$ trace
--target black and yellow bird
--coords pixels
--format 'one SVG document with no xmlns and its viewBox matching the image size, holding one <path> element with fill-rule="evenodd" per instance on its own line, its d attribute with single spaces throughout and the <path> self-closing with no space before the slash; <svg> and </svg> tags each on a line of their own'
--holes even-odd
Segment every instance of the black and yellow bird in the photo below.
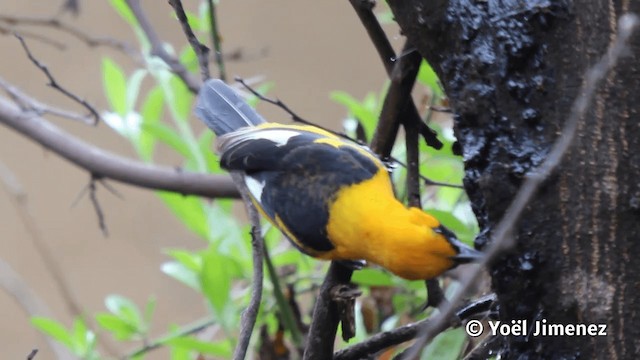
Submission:
<svg viewBox="0 0 640 360">
<path fill-rule="evenodd" d="M 228 170 L 241 172 L 254 202 L 260 212 L 304 253 L 317 258 L 329 260 L 364 260 L 378 265 L 401 277 L 412 280 L 425 280 L 433 278 L 456 265 L 477 259 L 480 253 L 460 242 L 452 232 L 442 226 L 437 219 L 417 208 L 407 208 L 395 198 L 388 170 L 380 159 L 367 148 L 349 140 L 313 126 L 287 125 L 268 123 L 221 80 L 208 80 L 198 95 L 196 114 L 218 135 L 217 146 L 222 167 Z"/>
</svg>

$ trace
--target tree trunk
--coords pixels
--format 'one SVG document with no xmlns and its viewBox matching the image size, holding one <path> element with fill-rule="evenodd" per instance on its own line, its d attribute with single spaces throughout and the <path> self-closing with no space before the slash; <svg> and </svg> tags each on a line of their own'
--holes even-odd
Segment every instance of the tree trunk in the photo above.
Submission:
<svg viewBox="0 0 640 360">
<path fill-rule="evenodd" d="M 640 262 L 631 262 L 640 251 L 640 130 L 638 114 L 640 79 L 640 35 L 632 36 L 629 56 L 622 59 L 601 85 L 586 117 L 580 120 L 575 141 L 557 170 L 544 184 L 528 207 L 515 229 L 516 248 L 496 261 L 490 269 L 493 288 L 499 298 L 500 321 L 526 320 L 531 328 L 534 321 L 546 319 L 547 323 L 578 324 L 605 324 L 607 336 L 505 336 L 503 353 L 506 358 L 550 359 L 569 358 L 631 359 L 640 350 L 640 301 L 637 296 L 640 286 Z M 465 185 L 482 230 L 476 244 L 482 248 L 528 172 L 543 161 L 568 116 L 586 71 L 599 59 L 616 37 L 618 17 L 629 11 L 640 13 L 640 3 L 617 0 L 554 1 L 478 0 L 388 0 L 393 12 L 404 33 L 439 74 L 455 114 L 455 132 L 462 147 L 466 170 Z"/>
</svg>

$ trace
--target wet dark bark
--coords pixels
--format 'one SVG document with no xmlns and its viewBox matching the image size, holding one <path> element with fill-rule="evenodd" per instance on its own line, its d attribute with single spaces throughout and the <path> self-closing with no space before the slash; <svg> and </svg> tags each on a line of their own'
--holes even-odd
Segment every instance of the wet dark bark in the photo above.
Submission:
<svg viewBox="0 0 640 360">
<path fill-rule="evenodd" d="M 640 35 L 632 36 L 631 56 L 624 58 L 602 84 L 587 116 L 581 121 L 575 141 L 558 169 L 545 183 L 519 222 L 514 235 L 517 241 L 517 248 L 491 266 L 492 283 L 500 301 L 500 319 L 509 323 L 512 319 L 545 320 L 549 323 L 607 324 L 607 336 L 557 337 L 512 336 L 504 338 L 503 349 L 506 358 L 548 359 L 555 358 L 631 359 L 640 347 L 640 302 L 640 262 L 633 261 L 640 250 L 640 121 L 638 114 L 640 79 Z M 586 70 L 597 61 L 614 39 L 619 16 L 628 11 L 640 13 L 640 3 L 616 0 L 555 1 L 477 0 L 388 0 L 393 12 L 404 33 L 439 74 L 455 113 L 455 130 L 462 148 L 466 169 L 465 185 L 482 229 L 477 245 L 484 246 L 493 227 L 498 223 L 527 172 L 543 161 L 568 115 Z"/>
</svg>

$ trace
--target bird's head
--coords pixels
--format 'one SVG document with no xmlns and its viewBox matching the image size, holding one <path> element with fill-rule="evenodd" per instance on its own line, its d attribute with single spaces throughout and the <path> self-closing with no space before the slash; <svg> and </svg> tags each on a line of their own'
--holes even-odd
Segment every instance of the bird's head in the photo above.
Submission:
<svg viewBox="0 0 640 360">
<path fill-rule="evenodd" d="M 457 239 L 454 233 L 441 225 L 437 219 L 417 208 L 410 208 L 412 223 L 416 226 L 413 230 L 405 229 L 402 240 L 398 239 L 393 247 L 394 253 L 387 254 L 386 258 L 387 262 L 386 267 L 401 277 L 412 280 L 426 280 L 431 279 L 458 265 L 479 260 L 483 254 Z"/>
</svg>

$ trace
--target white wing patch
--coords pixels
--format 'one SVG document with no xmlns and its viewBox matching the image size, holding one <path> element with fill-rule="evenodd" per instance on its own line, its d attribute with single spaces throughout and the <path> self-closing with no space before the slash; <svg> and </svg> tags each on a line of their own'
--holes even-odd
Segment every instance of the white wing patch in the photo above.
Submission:
<svg viewBox="0 0 640 360">
<path fill-rule="evenodd" d="M 301 134 L 299 131 L 283 129 L 258 129 L 250 127 L 246 127 L 237 131 L 226 134 L 218 138 L 216 146 L 219 153 L 223 149 L 224 149 L 235 144 L 242 143 L 254 140 L 264 139 L 275 143 L 279 147 L 286 145 L 289 140 L 293 137 Z"/>
<path fill-rule="evenodd" d="M 291 130 L 279 129 L 269 129 L 264 131 L 255 132 L 254 136 L 257 140 L 258 138 L 269 140 L 275 143 L 280 147 L 286 145 L 290 138 L 295 136 L 300 135 L 300 132 Z"/>
<path fill-rule="evenodd" d="M 261 200 L 263 190 L 265 186 L 265 182 L 263 180 L 262 182 L 252 177 L 247 175 L 246 177 L 245 175 L 245 183 L 249 191 L 256 201 L 260 202 Z"/>
</svg>

